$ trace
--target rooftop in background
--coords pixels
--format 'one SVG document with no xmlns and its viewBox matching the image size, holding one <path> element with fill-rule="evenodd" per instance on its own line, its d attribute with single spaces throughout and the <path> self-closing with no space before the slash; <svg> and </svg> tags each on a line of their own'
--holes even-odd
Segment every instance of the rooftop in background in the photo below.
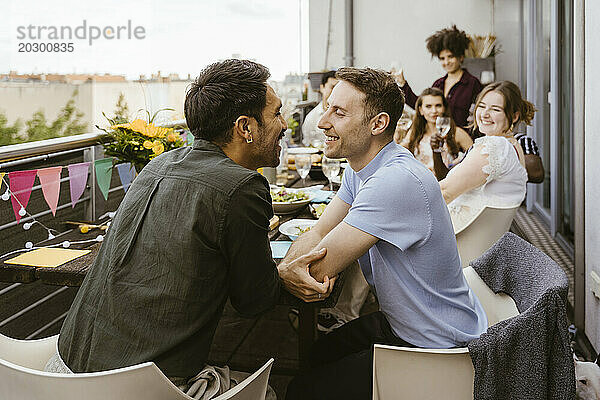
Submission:
<svg viewBox="0 0 600 400">
<path fill-rule="evenodd" d="M 15 71 L 11 71 L 7 74 L 0 74 L 0 81 L 27 82 L 45 82 L 68 83 L 83 83 L 87 81 L 102 82 L 126 82 L 127 80 L 124 75 L 98 74 L 43 74 L 45 73 L 37 74 L 19 74 Z"/>
<path fill-rule="evenodd" d="M 0 74 L 0 82 L 38 83 L 43 82 L 62 83 L 79 84 L 87 82 L 128 82 L 127 78 L 123 75 L 101 74 L 53 74 L 49 73 L 29 74 L 20 74 L 15 71 L 11 71 L 7 74 Z M 149 77 L 142 75 L 134 82 L 163 82 L 163 83 L 175 81 L 189 81 L 193 79 L 190 74 L 182 78 L 177 73 L 171 73 L 165 76 L 161 76 L 161 71 L 159 71 Z"/>
</svg>

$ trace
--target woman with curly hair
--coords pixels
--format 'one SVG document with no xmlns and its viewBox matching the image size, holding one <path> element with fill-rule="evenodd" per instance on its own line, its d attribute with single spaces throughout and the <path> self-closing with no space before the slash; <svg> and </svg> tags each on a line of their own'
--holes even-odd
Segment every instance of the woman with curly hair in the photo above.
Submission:
<svg viewBox="0 0 600 400">
<path fill-rule="evenodd" d="M 471 41 L 466 34 L 454 25 L 450 28 L 442 29 L 426 39 L 426 46 L 431 55 L 438 58 L 447 74 L 434 82 L 432 86 L 441 89 L 448 102 L 451 114 L 456 124 L 463 128 L 467 126 L 471 107 L 482 88 L 480 81 L 466 70 L 461 68 L 465 53 Z M 396 77 L 405 95 L 406 103 L 414 109 L 417 98 L 404 77 L 402 69 Z"/>
<path fill-rule="evenodd" d="M 437 116 L 451 117 L 448 104 L 441 90 L 437 88 L 427 88 L 421 93 L 416 102 L 412 125 L 408 132 L 397 130 L 394 137 L 395 141 L 409 150 L 417 159 L 431 170 L 439 180 L 445 178 L 449 169 L 461 161 L 463 156 L 473 143 L 470 137 L 464 130 L 457 126 L 451 118 L 451 128 L 444 139 L 437 134 L 436 121 Z M 431 144 L 435 142 L 436 150 L 434 151 Z M 442 143 L 438 145 L 440 139 Z"/>
<path fill-rule="evenodd" d="M 521 122 L 530 125 L 536 110 L 533 104 L 523 99 L 518 86 L 509 81 L 502 81 L 485 86 L 476 101 L 474 126 L 485 136 L 476 139 L 472 148 L 468 152 L 460 164 L 453 168 L 440 183 L 441 190 L 450 212 L 455 231 L 459 231 L 470 223 L 485 206 L 506 207 L 518 206 L 524 200 L 528 178 L 525 166 L 525 157 L 522 148 L 513 135 L 514 128 Z"/>
</svg>

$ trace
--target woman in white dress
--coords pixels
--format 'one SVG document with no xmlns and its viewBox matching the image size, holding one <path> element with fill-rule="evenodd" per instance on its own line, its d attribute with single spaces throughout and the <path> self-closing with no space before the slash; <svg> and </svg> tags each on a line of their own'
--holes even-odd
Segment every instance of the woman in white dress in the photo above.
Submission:
<svg viewBox="0 0 600 400">
<path fill-rule="evenodd" d="M 471 222 L 485 206 L 503 207 L 518 206 L 524 199 L 526 190 L 527 176 L 522 148 L 513 137 L 513 130 L 521 122 L 530 125 L 536 110 L 533 104 L 523 99 L 518 86 L 508 80 L 487 85 L 479 95 L 476 102 L 474 127 L 485 135 L 475 140 L 473 147 L 469 150 L 461 163 L 454 167 L 440 183 L 441 190 L 450 212 L 455 231 L 459 231 Z"/>
</svg>

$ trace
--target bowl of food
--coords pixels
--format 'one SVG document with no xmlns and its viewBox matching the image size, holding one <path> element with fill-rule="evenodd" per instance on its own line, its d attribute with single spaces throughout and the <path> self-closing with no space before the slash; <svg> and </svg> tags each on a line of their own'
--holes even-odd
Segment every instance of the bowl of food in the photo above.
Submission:
<svg viewBox="0 0 600 400">
<path fill-rule="evenodd" d="M 273 209 L 275 214 L 288 214 L 298 210 L 312 201 L 313 195 L 301 189 L 283 188 L 272 188 L 271 193 Z"/>
<path fill-rule="evenodd" d="M 292 241 L 297 239 L 298 236 L 310 230 L 317 222 L 317 220 L 305 219 L 293 219 L 286 222 L 279 227 L 279 231 L 283 234 L 289 237 Z"/>
</svg>

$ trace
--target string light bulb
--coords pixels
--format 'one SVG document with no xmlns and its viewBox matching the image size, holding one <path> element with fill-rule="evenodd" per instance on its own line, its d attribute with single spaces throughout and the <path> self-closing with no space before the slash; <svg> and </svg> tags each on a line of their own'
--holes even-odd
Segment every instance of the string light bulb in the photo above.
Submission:
<svg viewBox="0 0 600 400">
<path fill-rule="evenodd" d="M 52 234 L 52 232 L 48 231 L 48 240 L 51 240 L 55 238 L 55 235 Z"/>
<path fill-rule="evenodd" d="M 22 217 L 26 215 L 26 211 L 25 208 L 21 207 L 21 208 L 18 212 L 18 214 Z"/>
<path fill-rule="evenodd" d="M 7 190 L 3 195 L 2 193 L 1 199 L 4 201 L 8 201 L 10 198 L 9 190 L 7 188 Z"/>
<path fill-rule="evenodd" d="M 30 241 L 29 241 L 25 243 L 25 248 L 28 249 L 32 249 L 33 247 L 33 243 Z"/>
<path fill-rule="evenodd" d="M 63 248 L 69 248 L 70 246 L 70 242 L 68 241 L 63 241 L 62 244 L 61 244 Z"/>
<path fill-rule="evenodd" d="M 104 236 L 103 235 L 99 235 L 94 239 L 98 242 L 102 242 L 104 238 Z"/>
<path fill-rule="evenodd" d="M 23 229 L 25 230 L 29 230 L 33 224 L 34 223 L 27 222 L 23 224 Z"/>
</svg>

